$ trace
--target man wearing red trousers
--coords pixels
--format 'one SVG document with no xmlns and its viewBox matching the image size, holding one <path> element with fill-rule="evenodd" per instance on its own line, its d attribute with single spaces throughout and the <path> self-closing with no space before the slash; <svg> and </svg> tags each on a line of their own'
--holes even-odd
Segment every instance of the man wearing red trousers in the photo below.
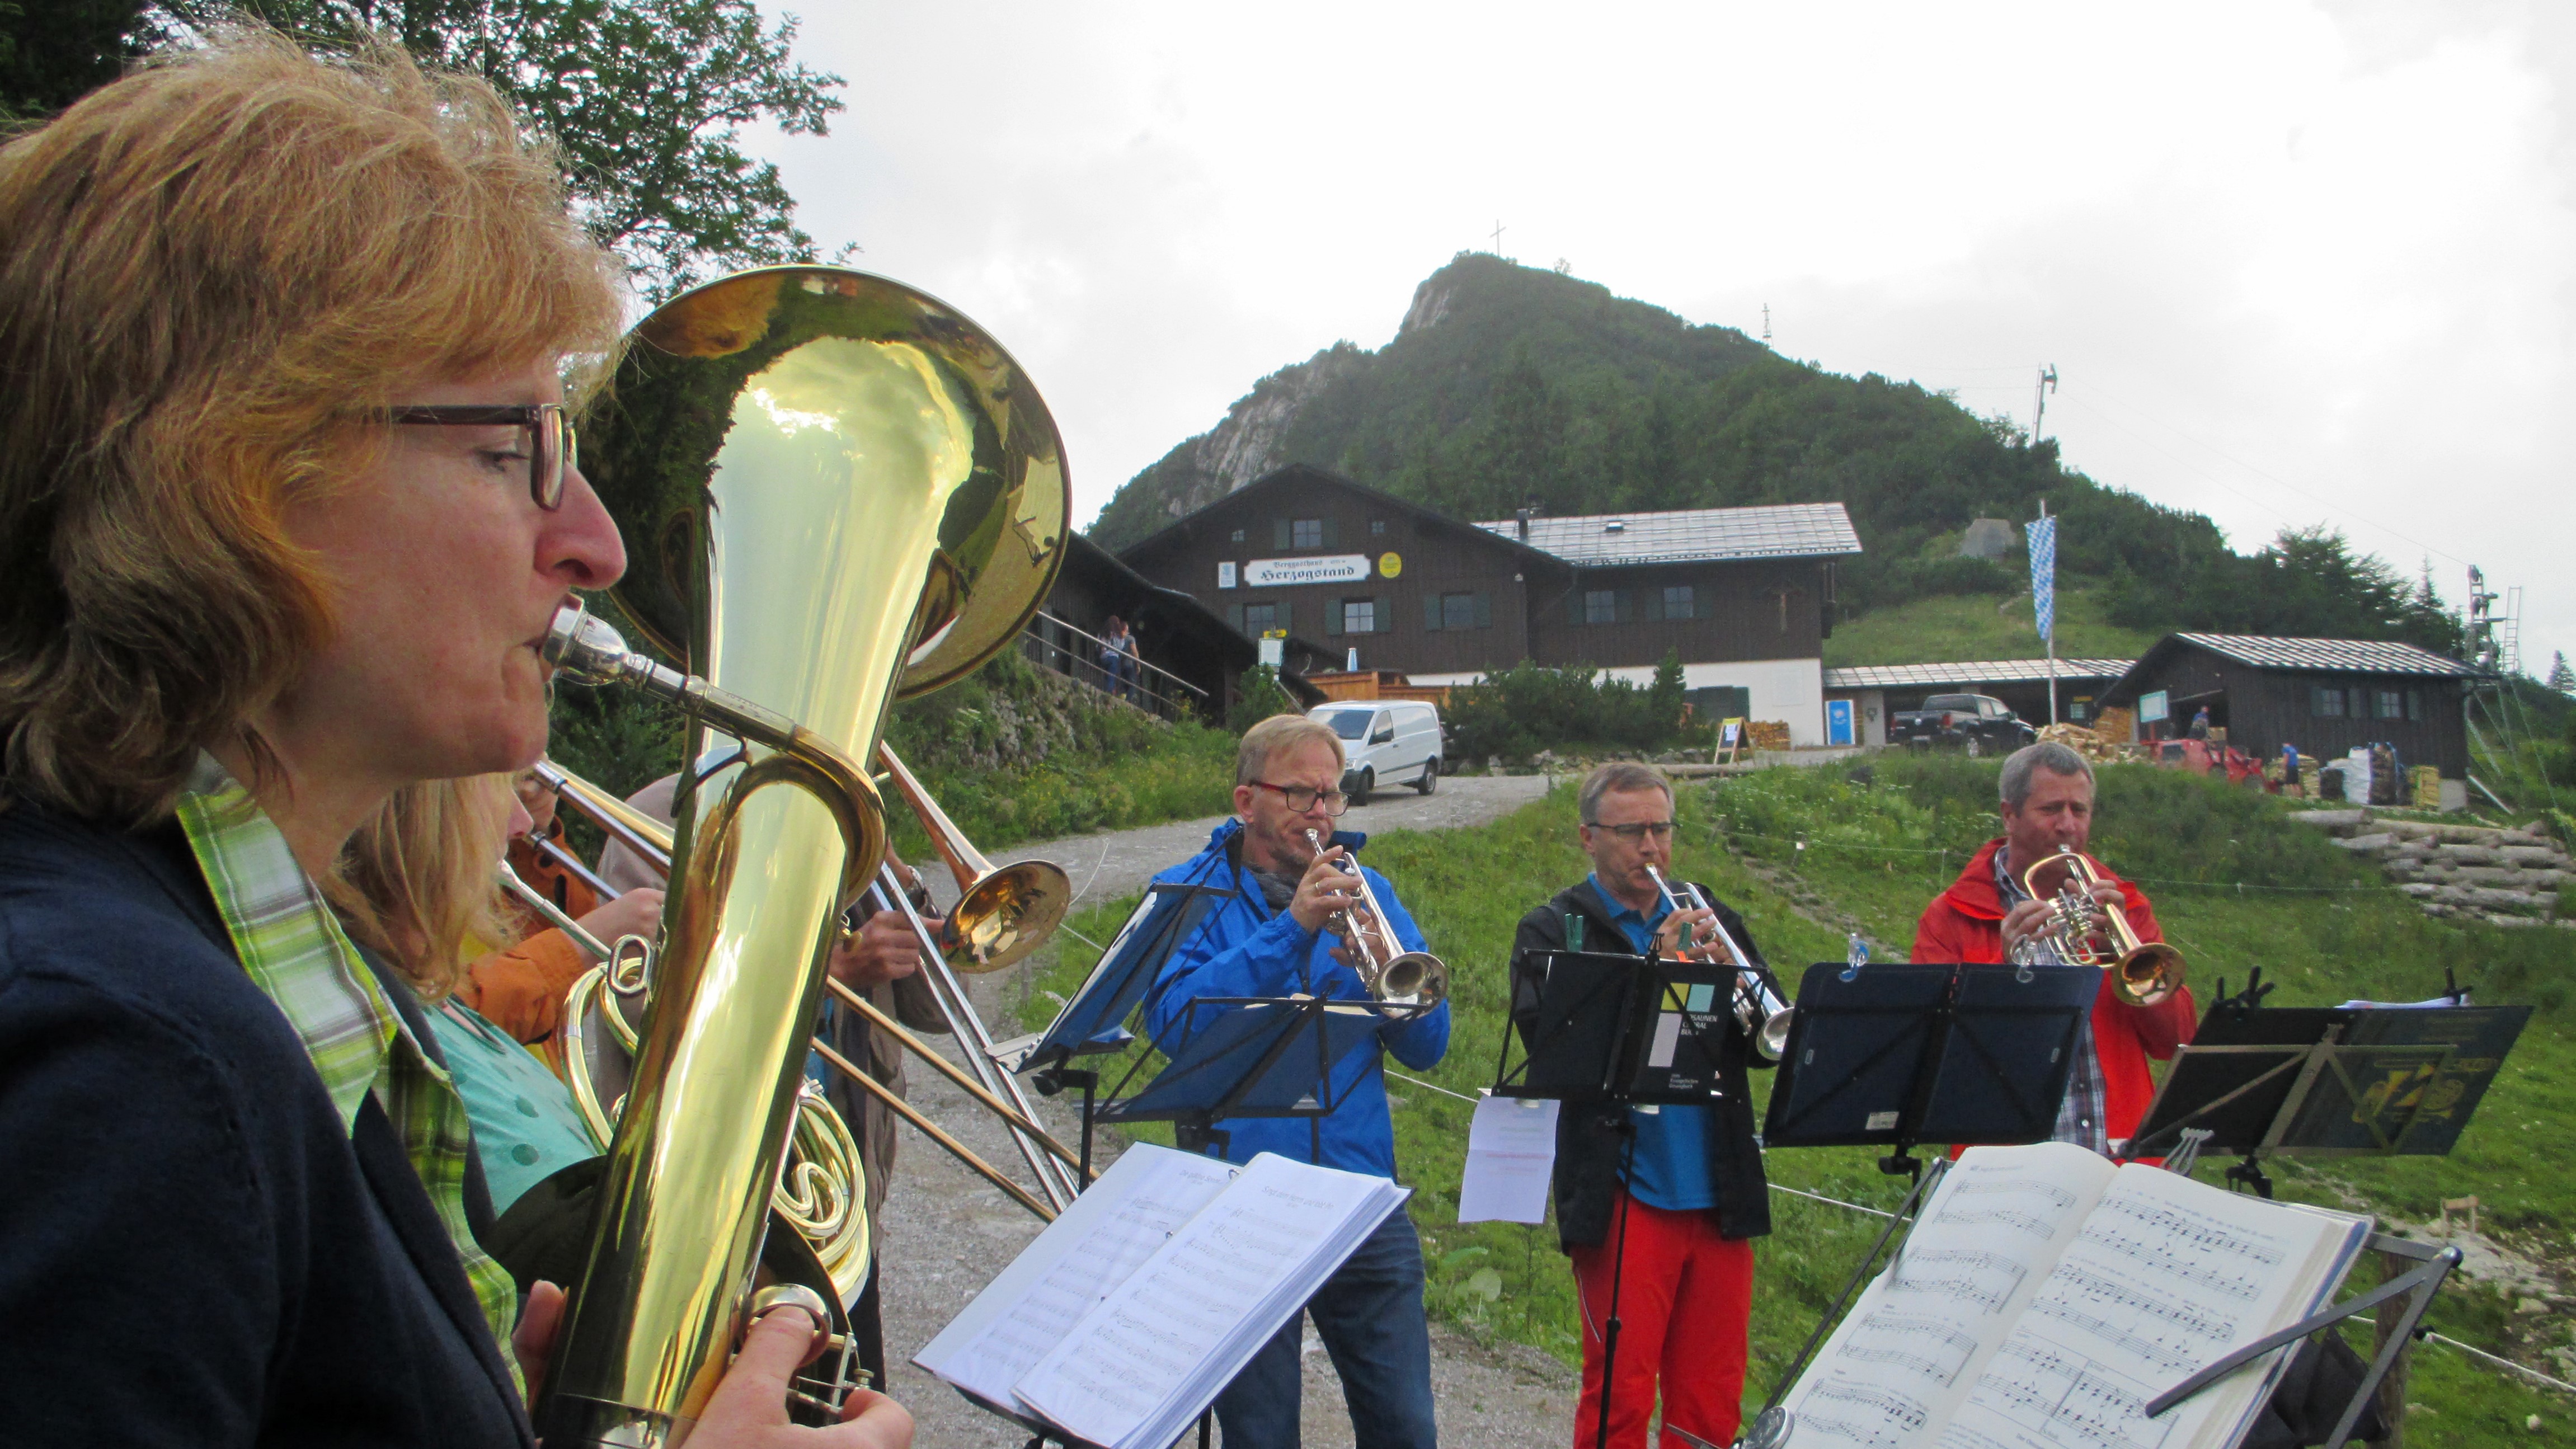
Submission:
<svg viewBox="0 0 2576 1449">
<path fill-rule="evenodd" d="M 1661 1398 L 1660 1449 L 1690 1449 L 1682 1432 L 1717 1446 L 1733 1441 L 1741 1412 L 1754 1262 L 1751 1239 L 1769 1232 L 1767 1196 L 1745 1075 L 1749 1055 L 1739 1035 L 1721 1053 L 1722 1100 L 1713 1106 L 1623 1108 L 1567 1104 L 1560 1113 L 1553 1185 L 1561 1243 L 1571 1258 L 1583 1322 L 1584 1379 L 1573 1439 L 1574 1449 L 1644 1449 L 1645 1427 Z M 1632 763 L 1598 767 L 1580 788 L 1580 839 L 1593 873 L 1522 919 L 1514 953 L 1515 1009 L 1533 1008 L 1536 955 L 1561 949 L 1674 956 L 1713 917 L 1756 962 L 1759 953 L 1741 918 L 1730 909 L 1671 911 L 1646 867 L 1669 874 L 1675 808 L 1663 775 Z M 1619 1339 L 1607 1444 L 1597 1445 L 1604 1348 L 1624 1202 L 1624 1268 L 1618 1286 Z"/>
<path fill-rule="evenodd" d="M 1920 917 L 1911 960 L 1928 963 L 2003 963 L 2016 943 L 2030 942 L 2034 967 L 2066 965 L 2041 933 L 2050 914 L 2046 900 L 2061 888 L 2063 871 L 2040 874 L 2041 899 L 2033 899 L 2021 883 L 2031 865 L 2056 854 L 2061 846 L 2082 853 L 2089 839 L 2095 781 L 2085 757 L 2061 744 L 2043 742 L 2024 747 L 2006 759 L 2000 778 L 2000 812 L 2005 834 L 1976 852 L 1952 886 L 1933 900 Z M 2166 1060 L 2194 1035 L 2196 1017 L 2190 990 L 2182 986 L 2153 1007 L 2138 1007 L 2119 1000 L 2107 970 L 2080 1038 L 2054 1137 L 2108 1156 L 2118 1155 L 2140 1123 L 2154 1093 L 2147 1059 Z M 2097 929 L 2108 911 L 2119 911 L 2142 942 L 2163 940 L 2149 900 L 2137 887 L 2112 877 L 2095 887 Z"/>
</svg>

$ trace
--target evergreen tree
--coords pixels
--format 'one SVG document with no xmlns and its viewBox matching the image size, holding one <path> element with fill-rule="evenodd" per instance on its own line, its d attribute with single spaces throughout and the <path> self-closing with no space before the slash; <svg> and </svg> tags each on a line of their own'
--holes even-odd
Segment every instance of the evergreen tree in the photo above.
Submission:
<svg viewBox="0 0 2576 1449">
<path fill-rule="evenodd" d="M 2546 682 L 2549 688 L 2563 694 L 2576 695 L 2576 668 L 2571 668 L 2564 651 L 2554 651 L 2553 664 Z M 2571 718 L 2576 718 L 2576 713 L 2571 713 Z"/>
<path fill-rule="evenodd" d="M 321 48 L 346 48 L 369 32 L 396 38 L 420 59 L 477 73 L 511 99 L 534 129 L 551 136 L 563 152 L 577 210 L 595 237 L 624 255 L 646 294 L 658 300 L 723 271 L 814 258 L 813 240 L 793 223 L 794 206 L 774 163 L 753 160 L 739 148 L 741 127 L 765 122 L 791 134 L 825 134 L 843 80 L 796 64 L 788 53 L 798 25 L 791 16 L 768 26 L 753 0 L 158 0 L 148 21 L 155 39 L 178 44 L 236 14 L 248 13 Z M 40 10 L 61 0 L 35 0 Z"/>
<path fill-rule="evenodd" d="M 124 63 L 138 52 L 130 40 L 144 7 L 143 0 L 0 0 L 0 120 L 41 117 L 57 112 L 88 91 L 117 77 Z"/>
</svg>

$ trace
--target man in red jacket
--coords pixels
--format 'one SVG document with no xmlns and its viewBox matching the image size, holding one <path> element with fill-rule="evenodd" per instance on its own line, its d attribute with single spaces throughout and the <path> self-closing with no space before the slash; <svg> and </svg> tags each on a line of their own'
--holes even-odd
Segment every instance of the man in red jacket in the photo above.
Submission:
<svg viewBox="0 0 2576 1449">
<path fill-rule="evenodd" d="M 2005 835 L 1982 846 L 1955 881 L 1920 917 L 1911 960 L 1929 963 L 2003 963 L 2015 944 L 2039 935 L 2047 923 L 2048 901 L 2063 885 L 2063 871 L 2045 871 L 2037 878 L 2043 897 L 2035 900 L 2022 888 L 2021 873 L 2064 847 L 2082 852 L 2089 838 L 2095 781 L 2088 761 L 2060 743 L 2037 743 L 2015 752 L 2002 766 L 2000 811 Z M 2187 986 L 2151 1008 L 2127 1005 L 2114 992 L 2112 972 L 2106 972 L 2080 1040 L 2054 1137 L 2111 1156 L 2135 1133 L 2153 1094 L 2147 1059 L 2165 1060 L 2194 1034 L 2196 1016 Z M 2112 876 L 2093 891 L 2101 912 L 2120 911 L 2142 942 L 2163 939 L 2149 900 L 2139 889 Z M 2045 938 L 2033 941 L 2033 965 L 2065 964 Z"/>
</svg>

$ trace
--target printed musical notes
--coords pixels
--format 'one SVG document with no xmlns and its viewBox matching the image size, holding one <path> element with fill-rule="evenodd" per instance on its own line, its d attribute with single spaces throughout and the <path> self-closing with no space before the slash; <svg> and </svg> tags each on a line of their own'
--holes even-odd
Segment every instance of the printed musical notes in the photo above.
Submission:
<svg viewBox="0 0 2576 1449">
<path fill-rule="evenodd" d="M 1955 1309 L 1974 1308 L 1985 1314 L 2000 1312 L 2027 1275 L 2027 1267 L 2012 1258 L 1980 1250 L 1931 1250 L 1904 1253 L 1889 1275 L 1892 1293 L 1942 1299 Z"/>
<path fill-rule="evenodd" d="M 1889 1266 L 1836 1328 L 1788 1398 L 1793 1449 L 2225 1449 L 2270 1387 L 2263 1366 L 2231 1378 L 2151 1422 L 2142 1405 L 2243 1342 L 2294 1320 L 2329 1295 L 2368 1234 L 2366 1219 L 2241 1198 L 2141 1164 L 2120 1168 L 2069 1144 L 1970 1149 L 1948 1173 Z"/>
</svg>

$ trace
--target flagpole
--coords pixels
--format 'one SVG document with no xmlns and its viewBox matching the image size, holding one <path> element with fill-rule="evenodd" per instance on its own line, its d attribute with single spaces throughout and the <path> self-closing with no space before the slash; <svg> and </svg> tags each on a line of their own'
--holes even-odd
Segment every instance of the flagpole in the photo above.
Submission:
<svg viewBox="0 0 2576 1449">
<path fill-rule="evenodd" d="M 2055 541 L 2053 531 L 2050 541 L 2050 589 L 2051 593 L 2049 625 L 2045 638 L 2047 649 L 2049 684 L 2049 722 L 2052 727 L 2059 722 L 2056 656 L 2054 652 L 2054 613 L 2053 584 Z M 2040 517 L 2044 520 L 2048 518 L 2044 499 L 2039 502 Z"/>
</svg>

